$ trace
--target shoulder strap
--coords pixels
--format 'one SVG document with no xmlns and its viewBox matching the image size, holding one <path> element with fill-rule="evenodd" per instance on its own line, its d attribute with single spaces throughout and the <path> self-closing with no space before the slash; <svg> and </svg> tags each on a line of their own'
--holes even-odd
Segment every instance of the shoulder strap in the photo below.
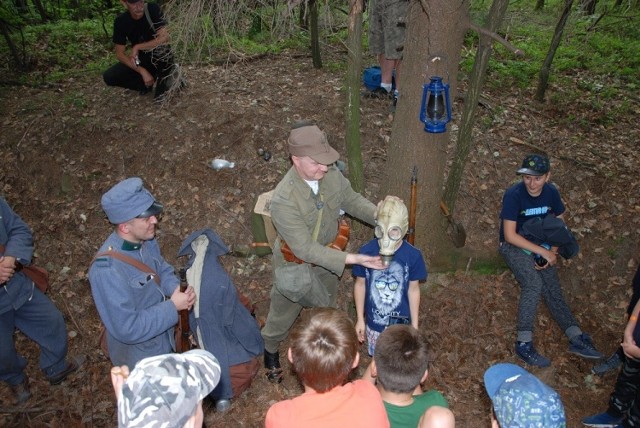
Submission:
<svg viewBox="0 0 640 428">
<path fill-rule="evenodd" d="M 148 5 L 146 2 L 144 5 L 144 13 L 147 20 L 150 26 L 154 33 L 156 32 L 156 29 L 154 24 L 150 16 L 150 14 L 148 10 Z"/>
<path fill-rule="evenodd" d="M 99 257 L 110 256 L 123 262 L 127 263 L 145 273 L 153 274 L 153 278 L 157 285 L 160 286 L 160 279 L 157 273 L 151 268 L 147 265 L 143 263 L 138 260 L 124 254 L 113 250 L 109 250 L 104 252 L 99 253 L 94 257 L 94 261 Z"/>
</svg>

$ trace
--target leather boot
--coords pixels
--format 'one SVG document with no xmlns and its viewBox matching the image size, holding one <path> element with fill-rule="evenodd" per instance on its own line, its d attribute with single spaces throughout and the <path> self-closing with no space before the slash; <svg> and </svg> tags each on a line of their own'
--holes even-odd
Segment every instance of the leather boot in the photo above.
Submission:
<svg viewBox="0 0 640 428">
<path fill-rule="evenodd" d="M 264 361 L 265 367 L 267 371 L 266 375 L 268 380 L 273 383 L 278 383 L 282 382 L 283 378 L 282 371 L 279 359 L 279 352 L 272 353 L 265 350 L 264 353 Z"/>
</svg>

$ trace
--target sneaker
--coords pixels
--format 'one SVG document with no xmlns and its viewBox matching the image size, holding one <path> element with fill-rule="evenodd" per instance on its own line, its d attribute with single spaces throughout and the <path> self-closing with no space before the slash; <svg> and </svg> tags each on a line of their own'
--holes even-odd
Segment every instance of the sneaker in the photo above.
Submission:
<svg viewBox="0 0 640 428">
<path fill-rule="evenodd" d="M 16 404 L 21 404 L 27 401 L 31 396 L 29 388 L 29 384 L 28 377 L 25 376 L 24 381 L 21 383 L 14 385 L 9 385 L 14 395 Z"/>
<path fill-rule="evenodd" d="M 65 380 L 70 374 L 76 371 L 81 367 L 82 367 L 87 358 L 83 355 L 79 355 L 74 357 L 69 361 L 67 362 L 67 366 L 60 372 L 47 378 L 51 385 L 55 385 L 59 384 Z"/>
<path fill-rule="evenodd" d="M 550 360 L 537 352 L 533 346 L 533 342 L 516 342 L 515 349 L 517 356 L 523 360 L 526 363 L 533 366 L 542 367 L 548 367 L 550 364 Z"/>
<path fill-rule="evenodd" d="M 583 333 L 580 335 L 575 337 L 570 340 L 569 352 L 587 359 L 600 359 L 604 357 L 601 353 L 596 350 L 591 338 L 587 333 Z"/>
<path fill-rule="evenodd" d="M 582 423 L 586 426 L 598 428 L 615 428 L 619 426 L 622 422 L 624 418 L 622 416 L 618 417 L 611 416 L 611 415 L 605 412 L 598 414 L 583 419 Z"/>
<path fill-rule="evenodd" d="M 600 363 L 595 365 L 591 370 L 593 374 L 601 376 L 608 372 L 616 369 L 622 364 L 622 360 L 617 350 L 615 353 L 611 355 L 608 359 Z"/>
</svg>

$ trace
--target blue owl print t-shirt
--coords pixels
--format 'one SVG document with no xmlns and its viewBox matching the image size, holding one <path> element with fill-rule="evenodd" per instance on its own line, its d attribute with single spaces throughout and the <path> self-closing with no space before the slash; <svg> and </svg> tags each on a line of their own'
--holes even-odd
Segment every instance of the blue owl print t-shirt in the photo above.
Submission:
<svg viewBox="0 0 640 428">
<path fill-rule="evenodd" d="M 352 265 L 353 276 L 365 278 L 365 301 L 364 314 L 367 328 L 376 332 L 381 332 L 389 325 L 401 322 L 405 319 L 407 324 L 411 322 L 408 296 L 409 282 L 416 280 L 425 280 L 428 276 L 422 252 L 404 240 L 401 246 L 394 255 L 393 259 L 387 268 L 382 270 L 369 269 L 359 265 Z M 361 248 L 360 253 L 370 255 L 379 255 L 379 245 L 377 240 L 373 239 Z"/>
</svg>

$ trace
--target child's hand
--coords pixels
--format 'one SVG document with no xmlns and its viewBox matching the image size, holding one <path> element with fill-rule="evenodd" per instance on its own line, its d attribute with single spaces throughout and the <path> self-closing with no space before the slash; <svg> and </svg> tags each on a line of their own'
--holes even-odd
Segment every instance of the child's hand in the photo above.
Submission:
<svg viewBox="0 0 640 428">
<path fill-rule="evenodd" d="M 365 325 L 364 320 L 358 320 L 355 325 L 356 332 L 360 343 L 363 343 L 365 338 Z"/>
</svg>

